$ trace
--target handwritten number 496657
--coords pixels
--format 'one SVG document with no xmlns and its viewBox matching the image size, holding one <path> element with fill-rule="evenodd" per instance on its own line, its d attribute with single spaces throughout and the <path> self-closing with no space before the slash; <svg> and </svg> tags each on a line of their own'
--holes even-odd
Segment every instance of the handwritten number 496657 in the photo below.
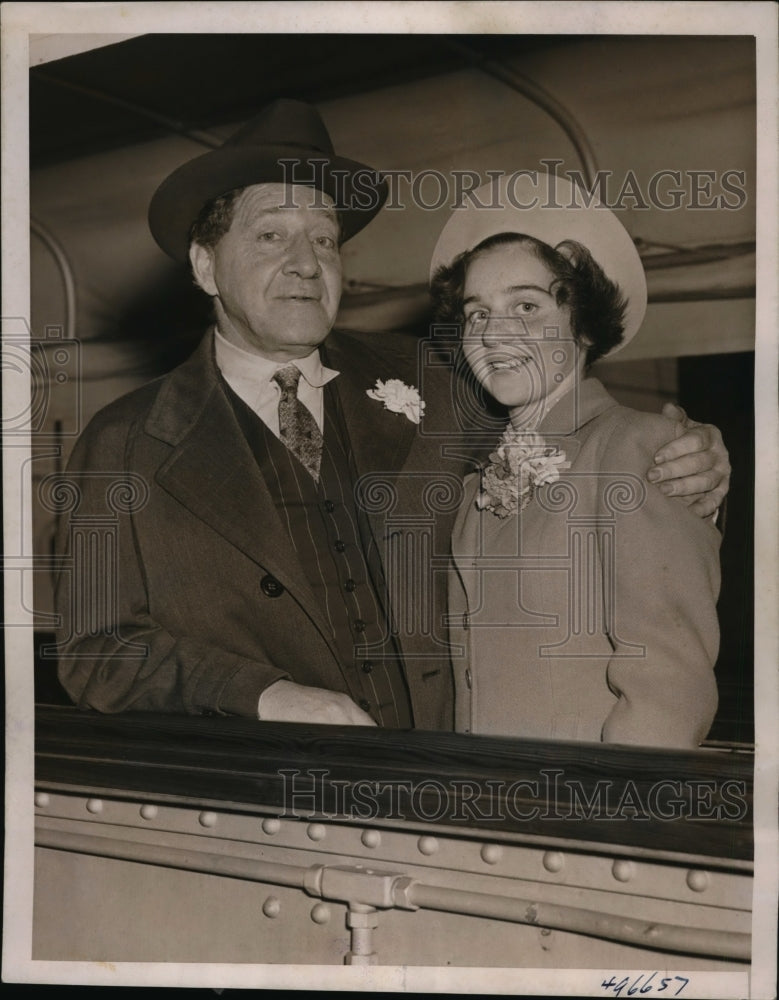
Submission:
<svg viewBox="0 0 779 1000">
<path fill-rule="evenodd" d="M 630 977 L 625 977 L 619 981 L 615 976 L 603 981 L 601 985 L 603 989 L 612 991 L 618 998 L 625 989 L 626 996 L 643 995 L 653 992 L 661 993 L 670 988 L 676 983 L 680 984 L 675 992 L 669 993 L 669 997 L 675 997 L 680 995 L 689 982 L 689 979 L 681 976 L 663 977 L 655 983 L 655 978 L 659 973 L 653 972 L 642 985 L 644 974 L 631 981 Z"/>
</svg>

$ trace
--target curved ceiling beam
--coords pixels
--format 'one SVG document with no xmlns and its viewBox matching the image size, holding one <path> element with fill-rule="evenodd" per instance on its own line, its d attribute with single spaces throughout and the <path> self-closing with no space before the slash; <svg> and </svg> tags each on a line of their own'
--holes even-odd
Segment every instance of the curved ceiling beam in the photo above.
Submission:
<svg viewBox="0 0 779 1000">
<path fill-rule="evenodd" d="M 169 130 L 210 148 L 215 148 L 222 145 L 224 139 L 206 131 L 189 128 L 183 123 L 145 107 L 123 99 L 101 90 L 64 80 L 47 72 L 36 71 L 36 78 L 51 84 L 112 105 L 140 117 L 148 119 Z"/>
<path fill-rule="evenodd" d="M 591 145 L 584 131 L 568 109 L 536 82 L 512 69 L 501 62 L 487 57 L 458 41 L 447 39 L 444 44 L 468 60 L 472 65 L 509 86 L 546 112 L 563 130 L 573 145 L 581 162 L 588 187 L 591 187 L 597 174 L 597 161 Z"/>
<path fill-rule="evenodd" d="M 76 313 L 76 285 L 69 259 L 63 247 L 59 242 L 43 224 L 33 218 L 30 218 L 30 231 L 40 239 L 53 256 L 61 276 L 63 283 L 65 298 L 65 336 L 69 339 L 75 339 Z"/>
</svg>

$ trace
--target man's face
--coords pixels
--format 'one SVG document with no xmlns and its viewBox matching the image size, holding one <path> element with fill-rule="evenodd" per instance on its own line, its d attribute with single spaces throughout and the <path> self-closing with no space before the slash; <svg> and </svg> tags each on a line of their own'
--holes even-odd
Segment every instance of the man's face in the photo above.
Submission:
<svg viewBox="0 0 779 1000">
<path fill-rule="evenodd" d="M 338 245 L 339 229 L 331 198 L 307 186 L 271 183 L 249 186 L 237 199 L 230 229 L 212 250 L 194 244 L 190 252 L 194 273 L 202 289 L 214 297 L 219 330 L 226 339 L 240 347 L 277 362 L 308 356 L 326 337 L 334 323 L 340 299 L 342 269 Z"/>
</svg>

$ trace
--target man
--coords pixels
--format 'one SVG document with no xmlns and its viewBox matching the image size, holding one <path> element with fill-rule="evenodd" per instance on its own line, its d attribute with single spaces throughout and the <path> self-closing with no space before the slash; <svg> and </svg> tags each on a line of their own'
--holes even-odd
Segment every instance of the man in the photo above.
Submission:
<svg viewBox="0 0 779 1000">
<path fill-rule="evenodd" d="M 177 260 L 189 259 L 196 282 L 213 299 L 216 323 L 193 356 L 171 374 L 115 402 L 95 417 L 76 446 L 67 472 L 77 498 L 59 541 L 65 559 L 56 597 L 62 619 L 60 669 L 61 682 L 79 705 L 105 711 L 141 710 L 242 715 L 260 719 L 447 729 L 452 727 L 452 683 L 443 619 L 445 576 L 429 558 L 402 560 L 425 546 L 444 558 L 460 478 L 469 465 L 468 447 L 454 432 L 455 376 L 447 365 L 419 366 L 417 343 L 402 337 L 353 336 L 332 331 L 341 293 L 340 242 L 353 236 L 379 211 L 387 188 L 370 168 L 337 156 L 316 110 L 299 102 L 277 101 L 219 148 L 181 166 L 159 188 L 150 207 L 150 229 L 162 248 Z M 718 485 L 727 460 L 714 428 L 699 428 L 667 447 L 665 479 L 678 473 L 694 476 L 675 488 L 690 492 L 705 478 Z M 410 628 L 406 602 L 421 607 L 421 620 Z M 701 505 L 713 510 L 724 495 L 724 485 Z M 449 431 L 444 447 L 434 428 Z"/>
</svg>

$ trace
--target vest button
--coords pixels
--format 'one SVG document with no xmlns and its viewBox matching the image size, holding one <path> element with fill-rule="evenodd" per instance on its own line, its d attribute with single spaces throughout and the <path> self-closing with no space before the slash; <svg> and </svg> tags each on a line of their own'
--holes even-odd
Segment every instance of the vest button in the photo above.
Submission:
<svg viewBox="0 0 779 1000">
<path fill-rule="evenodd" d="M 373 664 L 371 660 L 367 660 L 362 663 L 362 671 L 367 674 L 371 673 L 373 669 Z"/>
<path fill-rule="evenodd" d="M 344 585 L 346 592 L 353 592 L 356 587 L 356 583 L 352 578 L 346 580 Z"/>
<path fill-rule="evenodd" d="M 285 588 L 276 578 L 270 575 L 266 575 L 261 581 L 260 586 L 263 593 L 270 598 L 275 598 L 281 596 L 283 593 Z"/>
<path fill-rule="evenodd" d="M 365 631 L 366 625 L 365 621 L 361 619 L 356 619 L 353 624 L 353 627 L 355 631 L 360 633 Z"/>
<path fill-rule="evenodd" d="M 331 513 L 335 510 L 335 504 L 329 500 L 325 500 L 323 503 L 323 507 L 326 512 Z"/>
<path fill-rule="evenodd" d="M 337 539 L 334 544 L 335 549 L 340 553 L 345 552 L 346 544 L 341 539 Z"/>
</svg>

